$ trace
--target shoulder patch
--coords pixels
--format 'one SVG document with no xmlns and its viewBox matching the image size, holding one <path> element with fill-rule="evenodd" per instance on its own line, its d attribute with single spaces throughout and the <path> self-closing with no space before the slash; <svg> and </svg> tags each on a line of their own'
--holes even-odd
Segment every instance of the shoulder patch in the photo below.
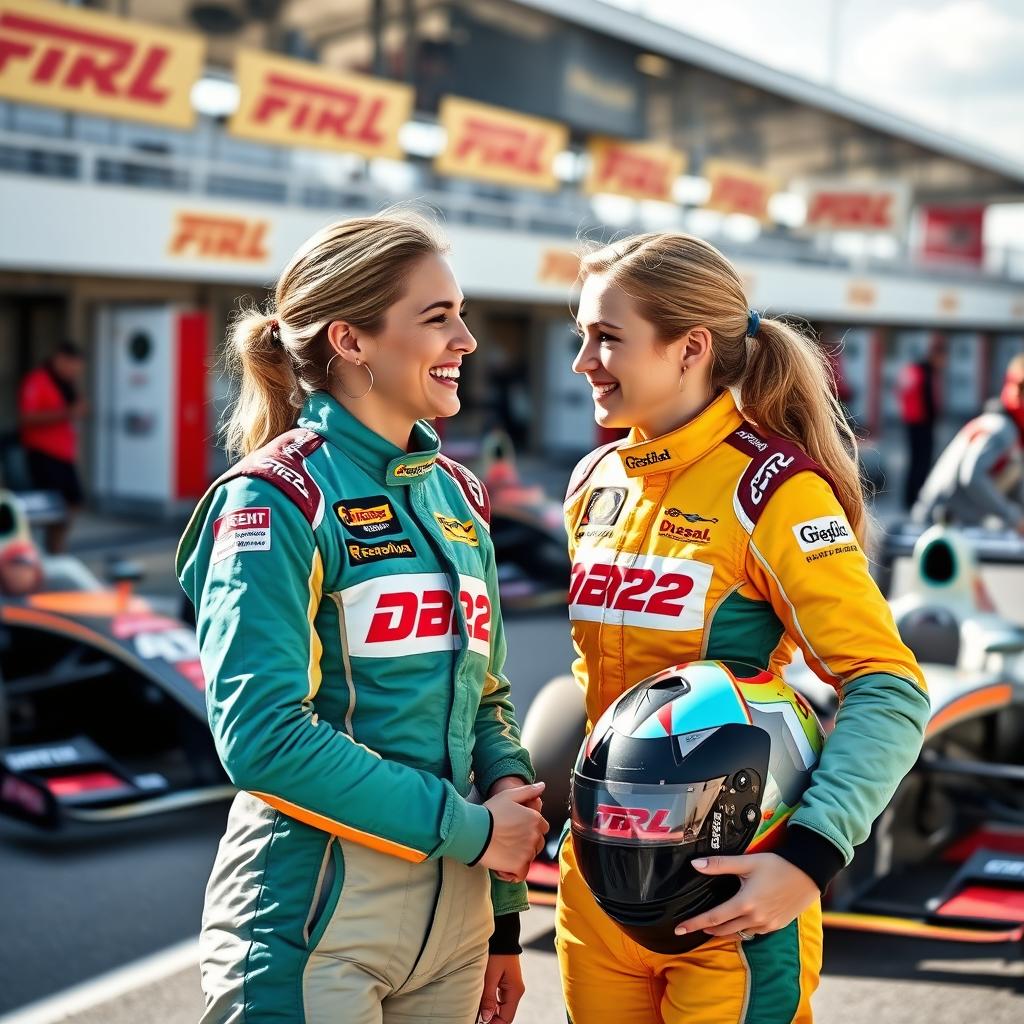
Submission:
<svg viewBox="0 0 1024 1024">
<path fill-rule="evenodd" d="M 440 453 L 437 457 L 437 466 L 457 483 L 471 509 L 481 521 L 485 528 L 489 530 L 491 515 L 490 499 L 486 489 L 476 475 L 459 463 Z"/>
<path fill-rule="evenodd" d="M 726 442 L 739 451 L 750 456 L 750 462 L 740 478 L 734 497 L 734 508 L 740 521 L 748 532 L 752 532 L 772 496 L 784 481 L 802 471 L 814 472 L 833 486 L 830 475 L 795 444 L 777 436 L 759 433 L 750 423 L 745 423 L 726 438 Z"/>
<path fill-rule="evenodd" d="M 314 529 L 320 524 L 324 513 L 324 495 L 304 464 L 305 460 L 324 444 L 324 438 L 316 432 L 301 428 L 296 428 L 281 435 L 262 448 L 244 458 L 216 481 L 214 488 L 232 479 L 240 477 L 256 478 L 269 482 L 297 506 Z"/>
<path fill-rule="evenodd" d="M 215 564 L 232 555 L 245 551 L 271 550 L 271 508 L 264 506 L 237 509 L 227 512 L 215 520 L 212 527 L 214 540 L 212 562 Z"/>
<path fill-rule="evenodd" d="M 564 501 L 565 505 L 579 495 L 604 457 L 624 444 L 626 439 L 622 438 L 609 443 L 596 449 L 579 461 L 570 478 Z"/>
</svg>

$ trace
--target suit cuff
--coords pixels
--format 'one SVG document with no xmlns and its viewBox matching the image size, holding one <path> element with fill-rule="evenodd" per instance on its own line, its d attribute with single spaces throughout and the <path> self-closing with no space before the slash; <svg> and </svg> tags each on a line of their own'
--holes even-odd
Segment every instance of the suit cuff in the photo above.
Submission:
<svg viewBox="0 0 1024 1024">
<path fill-rule="evenodd" d="M 834 878 L 845 866 L 845 857 L 841 850 L 818 832 L 791 822 L 787 827 L 785 836 L 780 846 L 772 851 L 795 866 L 811 878 L 823 894 Z"/>
<path fill-rule="evenodd" d="M 486 838 L 481 848 L 479 853 L 473 860 L 468 862 L 468 866 L 472 867 L 479 863 L 490 844 L 493 835 L 494 823 L 493 817 L 488 808 L 483 808 L 487 811 L 489 822 L 489 826 L 487 831 Z"/>
<path fill-rule="evenodd" d="M 478 772 L 476 781 L 478 789 L 485 799 L 492 785 L 500 778 L 507 776 L 518 776 L 526 779 L 528 784 L 535 781 L 535 775 L 529 760 L 527 756 L 503 758 L 489 765 L 486 770 Z"/>
<path fill-rule="evenodd" d="M 476 863 L 482 856 L 490 840 L 493 827 L 493 820 L 488 809 L 480 804 L 472 804 L 456 795 L 450 806 L 451 819 L 448 825 L 446 838 L 433 853 L 432 857 L 446 856 L 465 864 Z"/>
<path fill-rule="evenodd" d="M 489 954 L 494 955 L 519 955 L 523 952 L 520 942 L 520 915 L 517 911 L 496 916 L 494 920 L 494 930 L 489 941 Z"/>
</svg>

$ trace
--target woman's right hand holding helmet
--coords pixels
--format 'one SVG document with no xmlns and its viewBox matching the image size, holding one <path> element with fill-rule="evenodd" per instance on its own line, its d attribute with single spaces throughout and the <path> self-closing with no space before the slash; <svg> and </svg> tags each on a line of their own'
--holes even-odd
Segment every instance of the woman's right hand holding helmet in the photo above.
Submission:
<svg viewBox="0 0 1024 1024">
<path fill-rule="evenodd" d="M 524 880 L 534 857 L 544 848 L 544 837 L 549 827 L 537 806 L 545 784 L 541 782 L 502 790 L 487 800 L 484 805 L 492 815 L 493 827 L 490 841 L 479 863 L 514 881 Z"/>
</svg>

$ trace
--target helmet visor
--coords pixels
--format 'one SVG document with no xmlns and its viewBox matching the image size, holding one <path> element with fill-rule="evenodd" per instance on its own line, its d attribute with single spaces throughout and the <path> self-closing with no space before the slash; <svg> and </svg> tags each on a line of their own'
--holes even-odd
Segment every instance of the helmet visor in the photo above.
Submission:
<svg viewBox="0 0 1024 1024">
<path fill-rule="evenodd" d="M 709 827 L 709 819 L 727 777 L 714 778 L 702 782 L 667 785 L 636 784 L 621 782 L 597 782 L 577 774 L 573 780 L 572 827 L 578 833 L 601 842 L 626 846 L 675 845 L 691 844 L 702 838 Z"/>
</svg>

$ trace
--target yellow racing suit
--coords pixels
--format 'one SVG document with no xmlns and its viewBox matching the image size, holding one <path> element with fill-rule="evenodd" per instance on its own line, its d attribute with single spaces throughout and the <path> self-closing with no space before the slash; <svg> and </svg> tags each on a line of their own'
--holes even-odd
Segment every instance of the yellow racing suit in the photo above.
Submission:
<svg viewBox="0 0 1024 1024">
<path fill-rule="evenodd" d="M 868 572 L 868 563 L 825 474 L 801 449 L 745 423 L 730 391 L 723 392 L 696 418 L 668 435 L 645 441 L 634 434 L 585 458 L 572 476 L 565 508 L 572 568 L 569 606 L 577 658 L 572 669 L 586 696 L 588 729 L 623 691 L 664 667 L 694 659 L 733 659 L 778 672 L 789 662 L 797 645 L 816 675 L 836 688 L 841 701 L 835 729 L 777 852 L 807 873 L 822 890 L 847 862 L 917 756 L 929 708 L 925 684 L 913 656 L 900 640 L 887 604 Z M 575 1024 L 665 1022 L 669 1024 L 768 1024 L 811 1021 L 810 997 L 817 985 L 821 959 L 821 905 L 815 904 L 789 926 L 746 942 L 719 937 L 684 955 L 655 955 L 631 941 L 596 905 L 578 870 L 570 841 L 562 845 L 556 943 L 569 1015 Z"/>
</svg>

